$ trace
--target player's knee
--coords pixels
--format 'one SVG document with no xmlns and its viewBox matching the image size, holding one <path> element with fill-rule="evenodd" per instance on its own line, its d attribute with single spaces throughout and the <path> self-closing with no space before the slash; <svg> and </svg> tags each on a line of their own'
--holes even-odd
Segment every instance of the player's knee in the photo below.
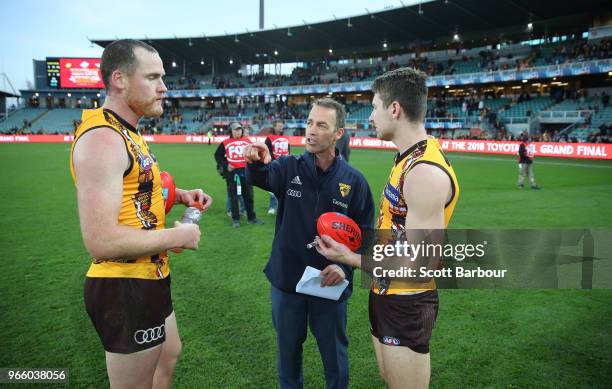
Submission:
<svg viewBox="0 0 612 389">
<path fill-rule="evenodd" d="M 177 354 L 177 358 L 179 357 L 182 352 L 182 343 L 180 339 L 178 341 L 177 353 L 175 354 Z"/>
<path fill-rule="evenodd" d="M 176 339 L 171 342 L 167 342 L 164 346 L 160 360 L 159 366 L 167 373 L 171 373 L 173 370 L 182 351 L 182 344 L 180 340 Z"/>
<path fill-rule="evenodd" d="M 173 343 L 173 344 L 170 351 L 170 355 L 169 355 L 173 362 L 176 363 L 182 351 L 182 344 L 181 340 L 177 338 Z"/>
</svg>

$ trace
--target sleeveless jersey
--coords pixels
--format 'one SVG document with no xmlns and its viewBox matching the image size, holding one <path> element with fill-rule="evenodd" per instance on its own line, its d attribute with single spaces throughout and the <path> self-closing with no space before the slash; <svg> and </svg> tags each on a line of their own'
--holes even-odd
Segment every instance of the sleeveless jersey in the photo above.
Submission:
<svg viewBox="0 0 612 389">
<path fill-rule="evenodd" d="M 74 148 L 80 137 L 91 130 L 102 127 L 109 128 L 122 136 L 130 162 L 129 168 L 123 174 L 123 189 L 118 224 L 135 228 L 147 230 L 157 230 L 165 228 L 165 211 L 161 183 L 160 172 L 156 159 L 143 138 L 136 129 L 112 111 L 107 109 L 100 108 L 92 110 L 84 110 L 82 116 L 82 122 L 76 131 L 70 154 L 70 169 L 73 180 L 77 185 L 72 157 Z M 116 258 L 94 259 L 87 273 L 88 277 L 158 279 L 165 278 L 169 273 L 168 257 L 166 251 L 158 254 L 131 259 Z"/>
<path fill-rule="evenodd" d="M 423 163 L 438 167 L 447 174 L 451 182 L 451 199 L 445 204 L 444 213 L 444 223 L 446 228 L 452 216 L 459 194 L 459 186 L 454 171 L 436 139 L 428 136 L 428 139 L 418 142 L 403 153 L 397 155 L 388 180 L 381 196 L 379 215 L 376 227 L 380 230 L 389 230 L 392 235 L 397 235 L 405 229 L 405 220 L 409 211 L 404 199 L 403 189 L 406 176 L 416 165 Z M 435 284 L 433 280 L 416 288 L 414 283 L 410 284 L 402 280 L 390 281 L 386 288 L 378 287 L 381 285 L 373 285 L 373 292 L 378 293 L 392 294 L 405 293 L 411 293 L 435 289 Z"/>
</svg>

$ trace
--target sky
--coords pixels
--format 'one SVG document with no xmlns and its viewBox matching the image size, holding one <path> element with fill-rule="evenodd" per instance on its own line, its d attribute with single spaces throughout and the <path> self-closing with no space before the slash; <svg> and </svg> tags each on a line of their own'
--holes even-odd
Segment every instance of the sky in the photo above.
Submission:
<svg viewBox="0 0 612 389">
<path fill-rule="evenodd" d="M 98 1 L 76 0 L 0 0 L 0 90 L 10 90 L 1 73 L 5 73 L 15 90 L 28 88 L 28 83 L 33 84 L 33 59 L 43 60 L 47 57 L 100 57 L 103 49 L 89 42 L 90 39 L 135 38 L 185 37 L 192 36 L 232 34 L 259 30 L 259 0 L 233 0 L 228 1 L 192 0 L 110 0 Z M 310 0 L 306 1 L 284 0 L 265 0 L 265 28 L 284 27 L 303 24 L 303 20 L 310 23 L 347 17 L 365 14 L 367 9 L 371 12 L 403 6 L 399 0 Z M 404 5 L 417 4 L 419 0 L 403 0 Z"/>
</svg>

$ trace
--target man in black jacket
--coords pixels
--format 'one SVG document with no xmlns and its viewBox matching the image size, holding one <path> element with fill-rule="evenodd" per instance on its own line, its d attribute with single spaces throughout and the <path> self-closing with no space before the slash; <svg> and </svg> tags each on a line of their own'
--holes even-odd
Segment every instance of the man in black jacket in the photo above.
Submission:
<svg viewBox="0 0 612 389">
<path fill-rule="evenodd" d="M 317 236 L 316 221 L 322 213 L 334 211 L 344 214 L 356 221 L 365 235 L 373 227 L 374 204 L 369 186 L 362 174 L 339 157 L 335 142 L 343 135 L 345 112 L 343 106 L 330 98 L 323 98 L 314 103 L 308 118 L 306 132 L 306 152 L 301 155 L 282 156 L 273 161 L 265 144 L 260 143 L 246 146 L 245 152 L 247 178 L 256 186 L 275 194 L 279 201 L 275 234 L 270 257 L 264 271 L 271 284 L 272 315 L 278 343 L 278 371 L 281 388 L 299 388 L 303 387 L 302 364 L 302 345 L 306 338 L 308 324 L 317 341 L 323 362 L 327 388 L 346 388 L 348 384 L 348 339 L 346 335 L 347 301 L 352 291 L 352 281 L 353 269 L 348 265 L 334 264 L 315 251 L 305 247 Z M 338 301 L 324 299 L 294 292 L 307 265 L 321 270 L 322 286 L 335 285 L 346 279 L 351 282 Z"/>
<path fill-rule="evenodd" d="M 344 131 L 344 133 L 342 137 L 338 140 L 337 145 L 339 152 L 347 163 L 349 162 L 350 150 L 350 135 L 348 131 Z"/>
</svg>

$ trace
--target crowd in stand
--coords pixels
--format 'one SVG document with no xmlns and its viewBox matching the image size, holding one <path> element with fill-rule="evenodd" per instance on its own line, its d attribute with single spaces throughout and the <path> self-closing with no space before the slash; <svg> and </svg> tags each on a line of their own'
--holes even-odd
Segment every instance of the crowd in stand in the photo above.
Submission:
<svg viewBox="0 0 612 389">
<path fill-rule="evenodd" d="M 474 116 L 483 117 L 494 111 L 487 105 L 487 101 L 491 99 L 503 98 L 502 91 L 496 93 L 488 92 L 481 95 L 475 92 L 471 93 L 466 96 L 451 96 L 444 92 L 434 94 L 430 99 L 429 109 L 426 116 L 430 118 L 457 118 L 456 112 L 449 112 L 451 108 L 460 108 L 460 117 L 470 117 Z"/>
<path fill-rule="evenodd" d="M 164 116 L 157 118 L 144 118 L 139 125 L 143 134 L 183 134 L 189 132 L 204 133 L 205 124 L 214 117 L 225 116 L 248 118 L 253 125 L 263 127 L 277 119 L 288 120 L 306 120 L 308 103 L 296 105 L 289 104 L 288 99 L 279 99 L 275 102 L 264 102 L 240 100 L 235 104 L 229 104 L 227 99 L 223 99 L 214 105 L 211 101 L 205 109 L 203 105 L 185 118 L 184 111 L 167 99 Z M 483 128 L 483 133 L 463 135 L 462 138 L 509 140 L 515 139 L 498 118 L 498 112 L 511 107 L 510 98 L 505 105 L 500 107 L 498 102 L 493 110 L 489 104 L 490 99 L 499 99 L 504 97 L 502 90 L 480 94 L 475 89 L 465 96 L 453 96 L 443 90 L 429 98 L 427 117 L 431 119 L 450 118 L 468 118 L 469 126 Z M 610 96 L 606 91 L 589 96 L 588 90 L 557 87 L 552 87 L 549 95 L 555 104 L 564 100 L 572 100 L 577 103 L 574 109 L 592 111 L 585 116 L 585 122 L 576 128 L 591 128 L 593 117 L 610 106 Z M 612 139 L 612 127 L 609 123 L 597 124 L 597 131 L 589 135 L 587 141 L 594 143 L 610 143 Z M 577 139 L 565 133 L 543 131 L 540 135 L 534 135 L 535 140 L 546 141 L 577 142 Z M 4 133 L 13 134 L 35 134 L 50 133 L 41 128 L 32 130 L 32 123 L 25 118 L 22 125 L 13 127 Z M 514 102 L 519 103 L 533 99 L 531 94 L 524 90 L 519 93 Z M 352 102 L 346 105 L 348 118 L 353 111 L 364 108 L 364 104 Z M 342 77 L 361 77 L 366 76 L 358 73 L 343 73 Z M 80 125 L 80 120 L 72 120 L 74 130 Z M 453 137 L 454 133 L 441 132 L 443 136 Z M 307 73 L 298 70 L 304 78 Z M 344 103 L 341 96 L 336 96 Z M 400 65 L 392 63 L 391 67 Z M 200 124 L 195 127 L 192 123 Z M 528 109 L 527 116 L 531 113 Z"/>
<path fill-rule="evenodd" d="M 168 89 L 188 90 L 192 90 L 201 89 L 200 83 L 195 77 L 190 75 L 186 77 L 179 77 L 176 81 L 172 80 L 166 80 L 165 82 Z"/>
<path fill-rule="evenodd" d="M 50 135 L 68 135 L 73 134 L 81 123 L 81 120 L 76 119 L 72 120 L 72 131 L 56 131 L 52 132 L 46 131 L 43 127 L 33 129 L 33 122 L 24 118 L 22 126 L 14 126 L 3 132 L 4 134 L 19 135 Z"/>
<path fill-rule="evenodd" d="M 457 65 L 462 62 L 477 61 L 479 70 L 483 72 L 514 69 L 520 70 L 535 66 L 540 59 L 544 59 L 545 65 L 555 65 L 569 62 L 608 58 L 612 58 L 612 39 L 605 39 L 595 43 L 581 40 L 577 43 L 566 43 L 554 46 L 550 55 L 544 55 L 542 46 L 535 46 L 527 57 L 514 58 L 511 54 L 503 55 L 497 50 L 483 50 L 476 57 L 462 56 L 460 58 L 434 62 L 423 56 L 411 59 L 403 63 L 381 61 L 371 67 L 352 67 L 332 66 L 322 63 L 312 65 L 308 68 L 296 67 L 290 75 L 257 74 L 245 75 L 238 74 L 214 76 L 211 81 L 212 87 L 218 89 L 289 86 L 354 82 L 370 80 L 386 71 L 403 66 L 407 66 L 419 69 L 431 76 L 457 74 Z M 175 81 L 167 81 L 168 89 L 199 89 L 204 88 L 195 76 L 187 75 Z"/>
<path fill-rule="evenodd" d="M 506 61 L 501 62 L 502 57 L 497 50 L 487 50 L 479 52 L 479 63 L 481 71 L 493 71 L 514 69 L 519 70 L 536 66 L 536 61 L 540 59 L 544 60 L 545 65 L 558 65 L 566 63 L 608 58 L 612 57 L 612 39 L 604 39 L 597 43 L 586 42 L 582 41 L 574 44 L 563 44 L 558 46 L 554 46 L 550 55 L 543 55 L 541 46 L 536 46 L 528 56 L 524 58 L 518 58 L 512 61 L 513 57 L 512 55 L 505 56 Z M 469 60 L 465 56 L 463 60 Z"/>
<path fill-rule="evenodd" d="M 437 131 L 441 137 L 445 137 L 457 139 L 474 140 L 518 141 L 523 134 L 516 136 L 507 130 L 502 123 L 495 131 L 479 131 L 475 133 L 454 136 L 452 130 L 443 131 Z M 580 141 L 575 136 L 571 136 L 558 130 L 552 131 L 544 131 L 540 133 L 529 135 L 530 140 L 534 142 L 548 142 L 571 143 L 577 143 Z M 600 126 L 599 132 L 590 134 L 585 141 L 588 143 L 612 143 L 612 126 L 604 124 Z"/>
<path fill-rule="evenodd" d="M 587 42 L 582 42 L 572 45 L 563 45 L 559 47 L 554 47 L 550 56 L 545 57 L 546 64 L 551 65 L 556 65 L 576 61 L 584 61 L 609 58 L 612 57 L 612 39 L 603 39 L 597 43 Z M 540 50 L 537 49 L 538 55 Z"/>
<path fill-rule="evenodd" d="M 229 104 L 224 98 L 215 106 L 211 104 L 206 108 L 199 108 L 186 119 L 183 112 L 167 101 L 164 115 L 159 118 L 144 118 L 141 122 L 141 131 L 146 134 L 156 134 L 160 133 L 181 134 L 194 131 L 193 125 L 189 130 L 187 123 L 200 123 L 200 132 L 204 132 L 204 124 L 214 117 L 227 116 L 248 118 L 252 123 L 261 127 L 277 119 L 288 120 L 306 120 L 308 104 L 292 105 L 285 99 L 280 99 L 275 102 L 260 103 L 256 101 L 251 103 L 241 100 L 236 104 Z M 496 93 L 490 92 L 479 94 L 475 91 L 465 96 L 452 96 L 444 91 L 434 94 L 429 100 L 427 118 L 458 118 L 456 113 L 460 112 L 460 118 L 470 118 L 470 124 L 486 129 L 488 133 L 476 137 L 486 136 L 492 139 L 511 139 L 502 123 L 498 122 L 497 111 L 488 106 L 488 101 L 504 97 L 501 90 Z M 590 110 L 595 114 L 609 106 L 610 96 L 604 91 L 590 99 L 586 90 L 569 89 L 561 89 L 561 96 L 582 103 L 577 106 L 577 110 Z M 589 136 L 590 142 L 609 142 L 611 133 L 609 125 L 605 123 L 599 126 L 598 132 Z M 32 130 L 32 123 L 25 119 L 22 126 L 11 128 L 7 133 L 16 134 L 28 134 L 45 133 L 44 129 Z M 353 111 L 363 108 L 364 104 L 354 102 L 346 105 L 348 118 Z M 514 101 L 518 103 L 531 100 L 532 95 L 523 90 Z M 543 137 L 556 140 L 571 142 L 577 140 L 567 136 L 556 139 L 554 135 L 543 133 Z M 591 125 L 592 116 L 588 115 L 583 128 Z M 75 130 L 81 121 L 73 120 Z M 511 106 L 509 102 L 501 109 L 507 109 Z"/>
<path fill-rule="evenodd" d="M 592 143 L 612 143 L 612 125 L 604 123 L 604 124 L 600 125 L 597 133 L 593 133 L 588 136 L 587 142 Z"/>
<path fill-rule="evenodd" d="M 325 67 L 320 64 L 307 68 L 295 67 L 290 75 L 253 74 L 247 75 L 236 74 L 232 76 L 216 76 L 212 78 L 212 84 L 214 88 L 221 89 L 250 88 L 257 87 L 268 87 L 291 86 L 302 85 L 323 84 L 330 83 L 330 80 L 324 80 L 320 77 L 323 75 Z"/>
</svg>

